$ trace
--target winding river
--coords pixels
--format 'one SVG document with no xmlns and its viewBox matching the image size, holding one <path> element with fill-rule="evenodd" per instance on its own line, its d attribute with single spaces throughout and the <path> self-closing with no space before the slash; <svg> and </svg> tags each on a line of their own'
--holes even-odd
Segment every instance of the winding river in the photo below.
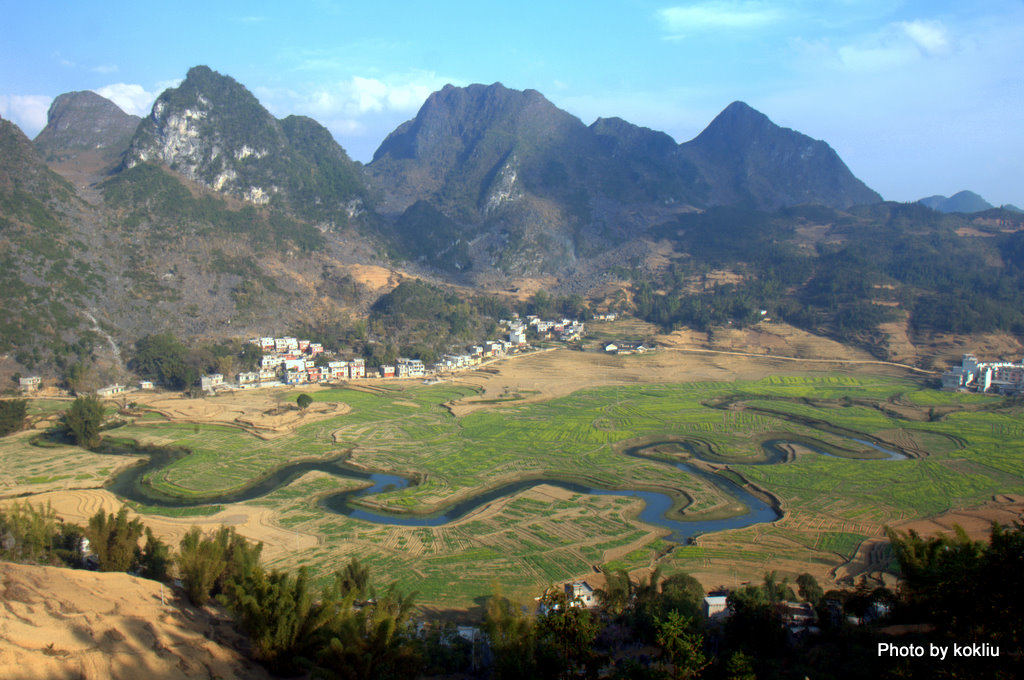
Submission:
<svg viewBox="0 0 1024 680">
<path fill-rule="evenodd" d="M 702 534 L 771 522 L 782 517 L 779 510 L 731 480 L 689 463 L 671 461 L 645 453 L 663 446 L 683 446 L 692 457 L 705 462 L 723 463 L 706 456 L 685 441 L 673 440 L 646 444 L 625 449 L 625 455 L 674 466 L 711 483 L 731 498 L 746 507 L 746 512 L 728 518 L 685 521 L 669 518 L 674 501 L 668 494 L 643 489 L 602 489 L 553 478 L 526 479 L 499 486 L 453 504 L 434 514 L 393 514 L 376 512 L 358 503 L 359 499 L 409 486 L 410 480 L 402 476 L 369 472 L 344 464 L 344 456 L 332 460 L 295 463 L 284 467 L 238 492 L 200 499 L 189 499 L 160 492 L 143 481 L 148 472 L 162 468 L 188 453 L 182 450 L 157 449 L 142 451 L 151 458 L 122 472 L 108 485 L 108 489 L 122 497 L 142 504 L 166 507 L 184 507 L 245 501 L 263 496 L 291 482 L 306 472 L 316 470 L 344 478 L 369 481 L 371 485 L 358 489 L 336 493 L 323 498 L 319 504 L 327 510 L 362 521 L 389 525 L 435 527 L 455 521 L 491 502 L 542 484 L 557 486 L 573 493 L 593 495 L 610 495 L 643 499 L 645 505 L 638 518 L 646 523 L 668 529 L 671 533 L 667 539 L 682 543 Z M 838 457 L 804 440 L 780 439 L 763 441 L 764 459 L 741 464 L 767 465 L 784 463 L 792 455 L 782 447 L 795 444 L 827 456 Z M 907 456 L 866 440 L 849 438 L 884 454 L 886 458 L 871 458 L 864 461 L 903 459 Z"/>
</svg>

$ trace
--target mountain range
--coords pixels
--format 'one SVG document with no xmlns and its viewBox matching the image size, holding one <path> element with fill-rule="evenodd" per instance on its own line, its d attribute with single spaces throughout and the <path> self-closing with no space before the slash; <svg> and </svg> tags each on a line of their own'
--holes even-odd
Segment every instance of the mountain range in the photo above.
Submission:
<svg viewBox="0 0 1024 680">
<path fill-rule="evenodd" d="M 88 335 L 92 346 L 161 329 L 199 337 L 287 328 L 300 321 L 368 310 L 374 294 L 350 275 L 354 266 L 383 266 L 440 281 L 491 288 L 515 277 L 556 277 L 565 292 L 585 293 L 623 266 L 643 266 L 656 244 L 668 235 L 680 258 L 695 250 L 692 225 L 706 213 L 722 235 L 734 228 L 717 222 L 724 213 L 751 216 L 817 205 L 834 225 L 857 206 L 881 203 L 881 196 L 855 177 L 828 144 L 779 126 L 741 101 L 730 104 L 695 139 L 679 144 L 667 135 L 617 118 L 601 118 L 588 126 L 533 90 L 515 91 L 500 84 L 447 87 L 430 95 L 415 116 L 388 135 L 366 166 L 352 160 L 322 125 L 304 116 L 273 117 L 242 84 L 200 65 L 177 86 L 162 93 L 145 119 L 134 118 L 93 92 L 72 92 L 54 99 L 45 128 L 32 143 L 12 124 L 0 120 L 0 220 L 6 281 L 17 294 L 6 301 L 7 320 L 0 330 L 0 350 L 17 350 L 20 363 L 54 355 L 59 365 L 73 343 Z"/>
</svg>

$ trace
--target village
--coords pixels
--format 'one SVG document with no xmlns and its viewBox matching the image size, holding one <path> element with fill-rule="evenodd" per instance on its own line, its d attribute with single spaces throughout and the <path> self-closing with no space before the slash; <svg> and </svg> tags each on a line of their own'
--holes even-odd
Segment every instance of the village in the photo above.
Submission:
<svg viewBox="0 0 1024 680">
<path fill-rule="evenodd" d="M 500 320 L 500 326 L 507 339 L 486 341 L 481 344 L 468 346 L 463 353 L 446 353 L 436 363 L 428 365 L 419 359 L 400 357 L 392 364 L 382 364 L 368 372 L 365 359 L 360 357 L 348 359 L 329 356 L 322 344 L 292 337 L 263 337 L 249 340 L 260 347 L 263 353 L 259 370 L 238 373 L 230 387 L 240 389 L 286 385 L 318 384 L 369 378 L 406 378 L 423 379 L 476 367 L 489 360 L 530 350 L 527 338 L 528 330 L 532 328 L 538 338 L 570 341 L 579 339 L 584 331 L 584 323 L 571 319 L 543 320 L 536 316 L 528 316 L 524 321 L 516 316 L 509 320 Z M 211 391 L 226 384 L 224 375 L 215 374 L 202 377 L 200 387 L 205 391 Z"/>
<path fill-rule="evenodd" d="M 521 318 L 515 313 L 512 318 L 499 320 L 499 329 L 508 339 L 486 341 L 481 344 L 465 347 L 463 352 L 446 353 L 435 363 L 428 365 L 420 359 L 398 357 L 395 362 L 368 368 L 363 357 L 345 359 L 326 350 L 321 343 L 289 336 L 252 338 L 248 342 L 259 347 L 263 353 L 257 370 L 239 372 L 232 376 L 216 373 L 200 376 L 198 386 L 203 393 L 212 394 L 219 390 L 234 390 L 322 384 L 371 378 L 394 379 L 430 379 L 477 367 L 488 361 L 533 350 L 527 338 L 568 342 L 580 340 L 585 332 L 585 323 L 575 319 L 546 320 L 534 315 Z M 110 398 L 127 392 L 132 389 L 151 390 L 158 386 L 149 380 L 140 380 L 135 388 L 120 384 L 112 384 L 96 390 L 97 397 Z M 29 393 L 39 390 L 43 380 L 38 376 L 20 377 L 21 392 Z"/>
</svg>

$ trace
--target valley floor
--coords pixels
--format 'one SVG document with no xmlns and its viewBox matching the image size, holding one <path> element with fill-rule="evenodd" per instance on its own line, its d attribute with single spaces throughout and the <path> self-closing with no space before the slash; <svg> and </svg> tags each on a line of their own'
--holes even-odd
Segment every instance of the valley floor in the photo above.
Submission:
<svg viewBox="0 0 1024 680">
<path fill-rule="evenodd" d="M 202 499 L 242 486 L 298 458 L 328 459 L 347 452 L 351 463 L 365 469 L 420 475 L 420 484 L 367 499 L 373 507 L 390 511 L 426 511 L 510 481 L 552 476 L 610 488 L 651 485 L 673 490 L 688 517 L 728 515 L 731 501 L 712 485 L 656 461 L 622 456 L 623 443 L 667 438 L 704 447 L 721 460 L 708 467 L 743 483 L 780 506 L 784 516 L 775 522 L 701 536 L 690 546 L 666 540 L 669 531 L 639 521 L 640 501 L 619 496 L 591 496 L 544 484 L 496 499 L 441 527 L 374 525 L 324 511 L 319 500 L 365 483 L 313 470 L 256 499 L 174 510 L 135 505 L 135 510 L 158 535 L 175 545 L 190 526 L 233 525 L 242 536 L 264 542 L 264 560 L 273 567 L 309 566 L 324 577 L 352 555 L 369 565 L 377 581 L 420 591 L 419 601 L 427 610 L 476 609 L 495 588 L 525 602 L 550 583 L 583 577 L 600 586 L 598 567 L 692 573 L 708 588 L 759 580 L 769 569 L 792 577 L 807 570 L 826 583 L 867 574 L 884 581 L 892 558 L 882 542 L 884 526 L 932 531 L 959 522 L 974 535 L 987 536 L 987 519 L 1005 522 L 1024 517 L 1024 433 L 996 398 L 935 392 L 920 371 L 858 355 L 800 361 L 736 351 L 695 351 L 680 339 L 676 347 L 630 357 L 561 349 L 502 361 L 435 386 L 371 380 L 344 389 L 307 390 L 315 400 L 307 413 L 287 410 L 301 390 L 253 391 L 194 401 L 161 394 L 140 397 L 130 423 L 108 434 L 152 445 L 182 447 L 194 453 L 148 475 L 152 486 Z M 41 401 L 33 407 L 37 429 L 0 440 L 0 502 L 50 503 L 63 518 L 83 525 L 98 509 L 114 510 L 122 504 L 103 484 L 142 457 L 91 453 L 65 446 L 43 447 L 31 444 L 63 404 Z M 781 433 L 840 453 L 837 459 L 794 445 L 785 465 L 759 465 L 760 443 Z M 839 459 L 871 456 L 871 450 L 849 450 L 849 432 L 908 453 L 907 461 Z"/>
</svg>

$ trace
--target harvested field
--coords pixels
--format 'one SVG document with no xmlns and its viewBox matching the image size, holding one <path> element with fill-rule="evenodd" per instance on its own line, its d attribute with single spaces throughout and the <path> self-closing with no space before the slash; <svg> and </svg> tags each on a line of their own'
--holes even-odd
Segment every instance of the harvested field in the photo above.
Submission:
<svg viewBox="0 0 1024 680">
<path fill-rule="evenodd" d="M 180 396 L 159 392 L 137 392 L 132 395 L 133 400 L 146 410 L 162 416 L 168 421 L 190 423 L 214 424 L 240 427 L 264 437 L 278 436 L 292 432 L 296 427 L 346 413 L 349 407 L 343 403 L 314 403 L 305 412 L 293 404 L 297 395 L 304 392 L 311 393 L 324 388 L 309 386 L 302 389 L 294 388 L 260 389 L 221 392 L 216 396 L 197 399 L 185 399 Z"/>
</svg>

